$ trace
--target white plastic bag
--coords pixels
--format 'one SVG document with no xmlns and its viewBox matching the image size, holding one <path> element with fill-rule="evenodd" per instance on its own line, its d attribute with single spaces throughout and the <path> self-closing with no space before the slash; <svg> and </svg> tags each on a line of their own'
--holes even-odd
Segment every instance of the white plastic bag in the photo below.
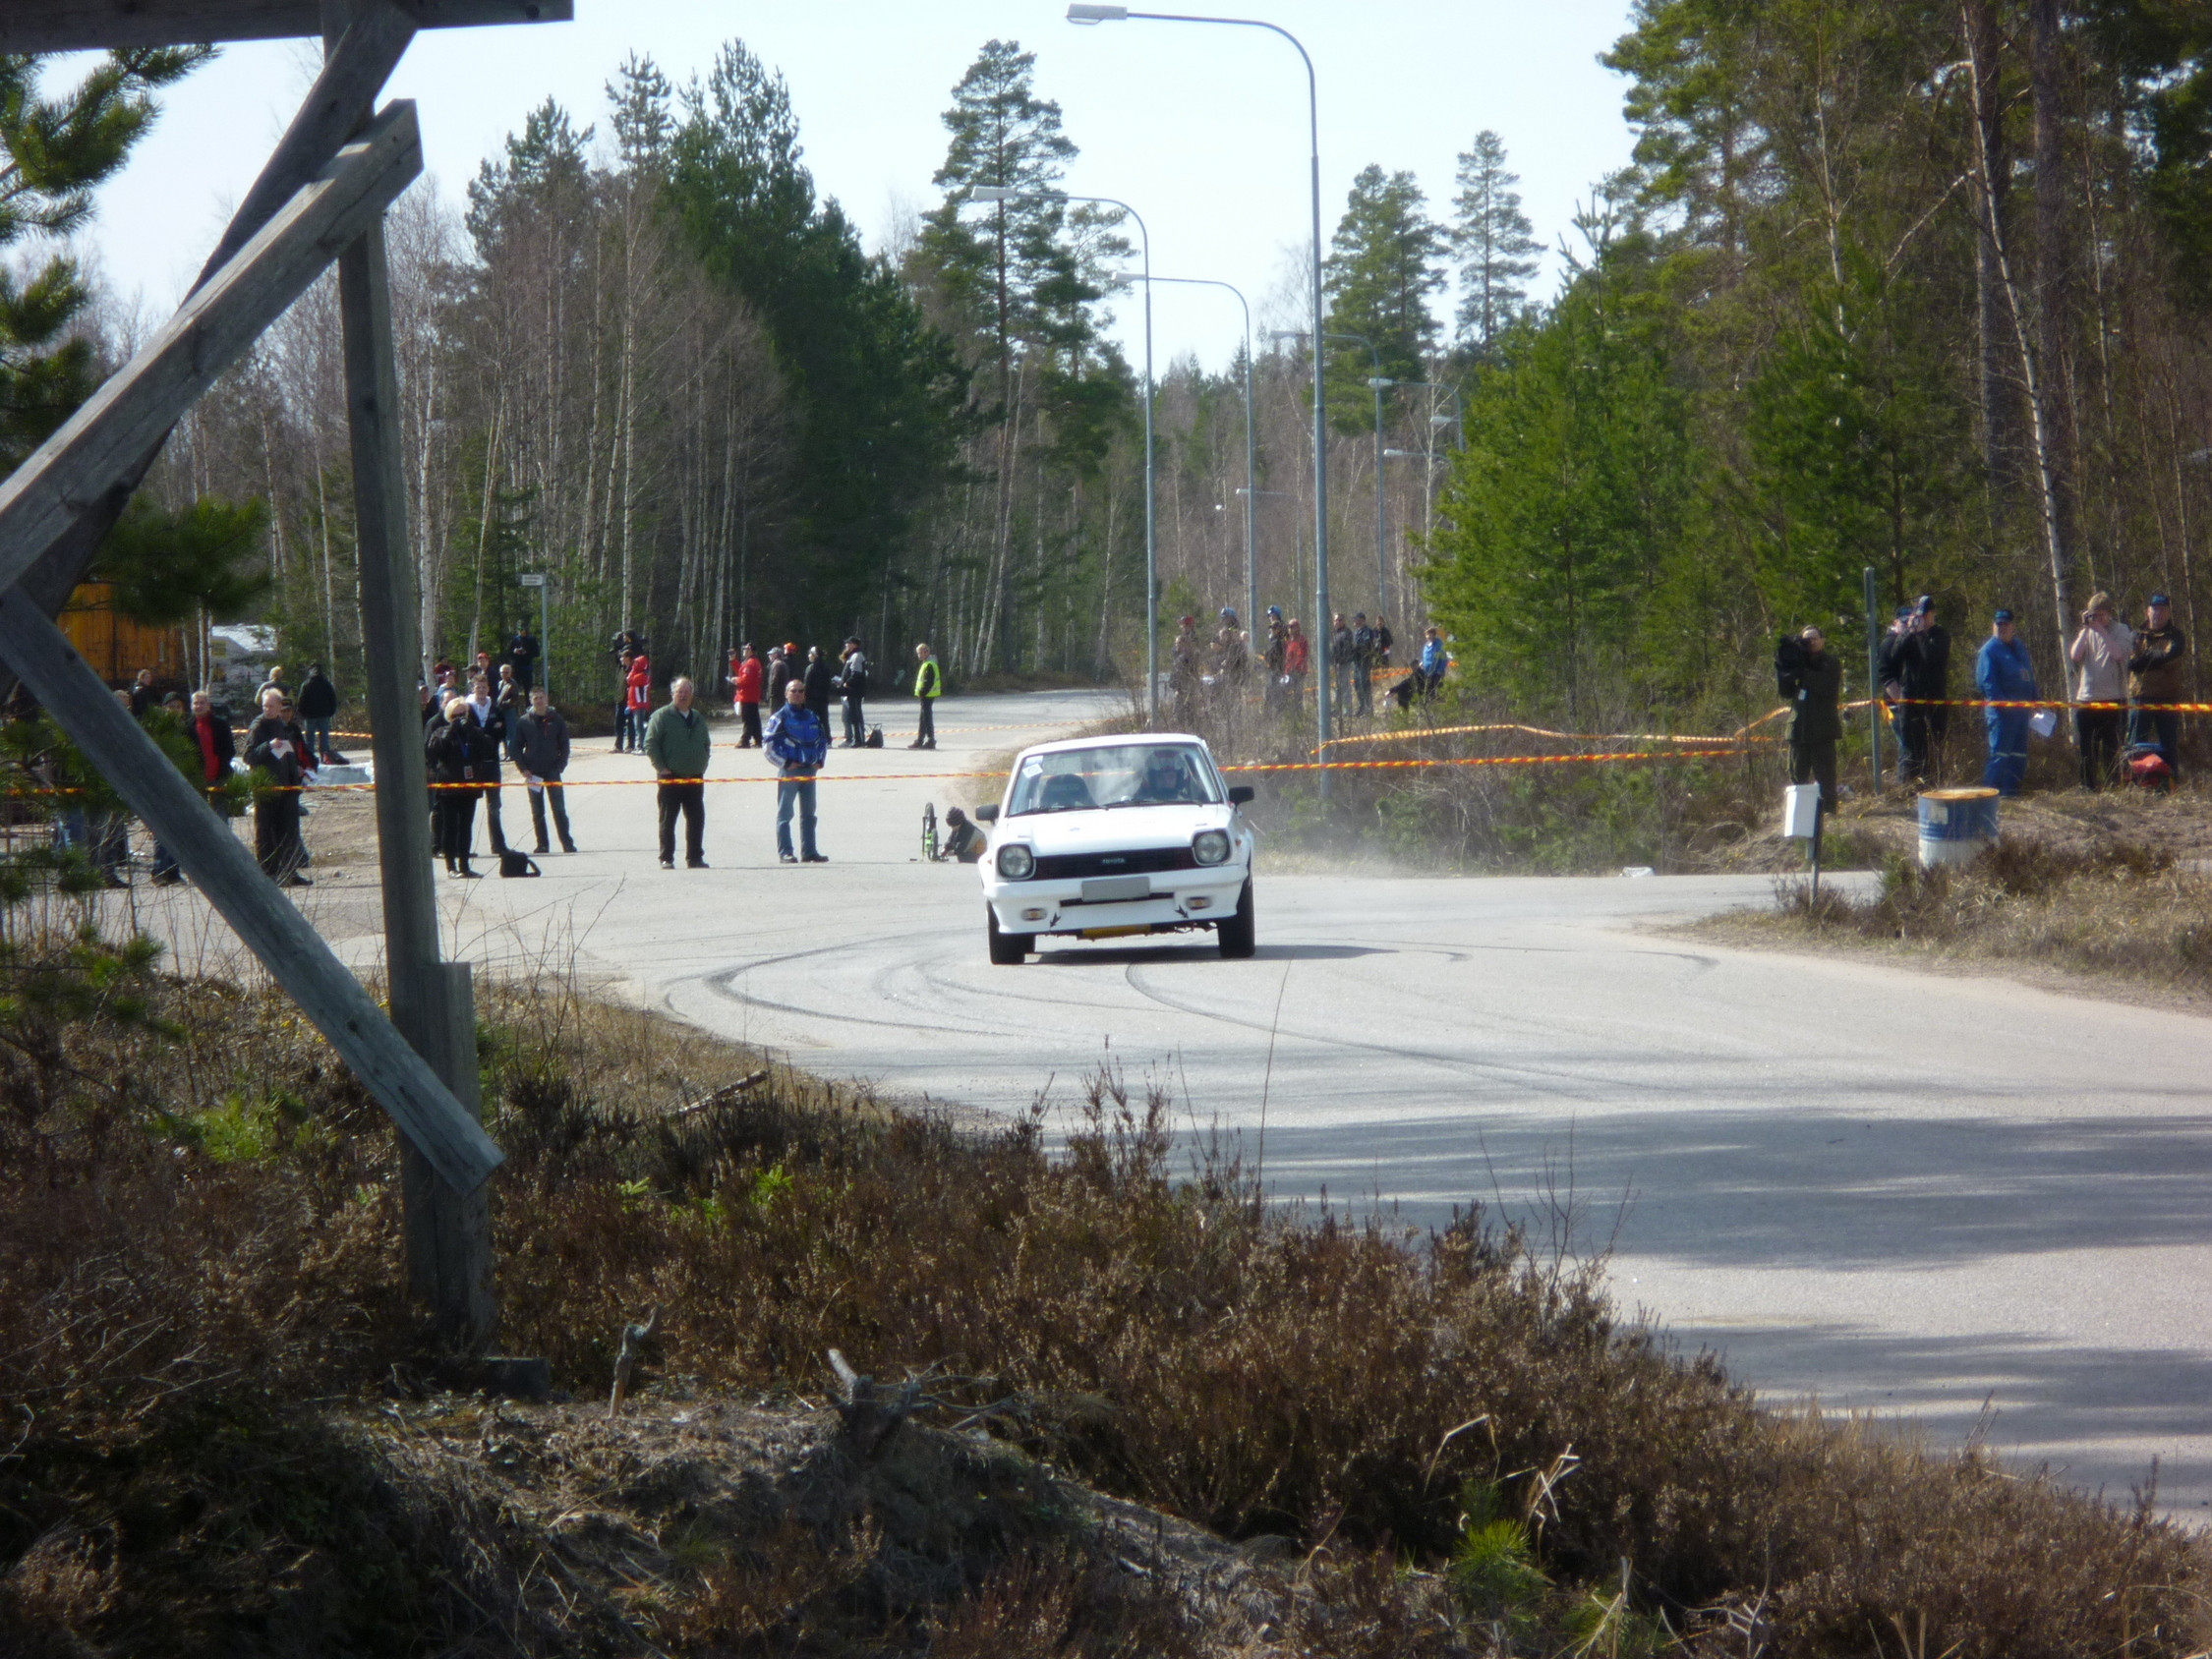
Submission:
<svg viewBox="0 0 2212 1659">
<path fill-rule="evenodd" d="M 2057 715 L 2055 711 L 2048 709 L 2038 709 L 2031 714 L 2028 724 L 2030 729 L 2037 738 L 2047 739 L 2053 736 L 2057 727 Z"/>
</svg>

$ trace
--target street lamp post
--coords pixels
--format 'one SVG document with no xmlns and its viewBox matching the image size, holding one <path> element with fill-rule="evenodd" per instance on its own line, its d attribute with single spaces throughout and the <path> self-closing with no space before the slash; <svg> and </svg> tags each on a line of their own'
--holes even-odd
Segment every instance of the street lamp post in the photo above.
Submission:
<svg viewBox="0 0 2212 1659">
<path fill-rule="evenodd" d="M 1320 672 L 1316 675 L 1318 737 L 1324 749 L 1330 734 L 1327 645 L 1326 437 L 1323 369 L 1318 337 L 1323 326 L 1320 172 L 1318 150 L 1317 81 L 1310 56 L 1296 36 L 1282 27 L 1259 20 L 1207 16 L 1132 12 L 1127 6 L 1077 2 L 1068 7 L 1068 22 L 1083 25 L 1125 21 L 1156 21 L 1263 29 L 1290 42 L 1307 69 L 1309 87 L 1311 246 L 1310 296 L 1315 347 L 1313 369 L 1313 428 L 1316 633 Z M 1328 793 L 1329 775 L 1325 770 L 1319 774 L 1322 793 Z"/>
<path fill-rule="evenodd" d="M 969 191 L 970 200 L 983 202 L 1034 200 L 1088 202 L 1112 206 L 1130 214 L 1139 228 L 1144 285 L 1144 381 L 1143 404 L 1145 562 L 1145 642 L 1147 725 L 1156 728 L 1158 724 L 1157 623 L 1157 578 L 1155 534 L 1153 408 L 1154 385 L 1148 229 L 1137 210 L 1117 199 L 1051 191 L 1028 191 L 997 186 L 976 186 Z"/>
<path fill-rule="evenodd" d="M 1256 573 L 1253 507 L 1255 477 L 1255 458 L 1252 343 L 1249 301 L 1237 287 L 1222 280 L 1154 276 L 1148 281 L 1213 287 L 1227 290 L 1238 299 L 1245 315 L 1244 387 L 1248 486 L 1239 492 L 1244 497 L 1248 601 L 1245 619 L 1248 630 L 1256 626 Z"/>
<path fill-rule="evenodd" d="M 1392 378 L 1382 375 L 1379 353 L 1373 342 L 1364 335 L 1342 330 L 1332 332 L 1326 337 L 1359 343 L 1368 350 L 1373 371 L 1367 382 L 1373 394 L 1373 442 L 1375 453 L 1376 539 L 1378 586 L 1376 600 L 1378 616 L 1388 609 L 1386 567 L 1386 527 L 1383 468 L 1382 464 L 1383 434 L 1382 392 L 1397 383 Z"/>
</svg>

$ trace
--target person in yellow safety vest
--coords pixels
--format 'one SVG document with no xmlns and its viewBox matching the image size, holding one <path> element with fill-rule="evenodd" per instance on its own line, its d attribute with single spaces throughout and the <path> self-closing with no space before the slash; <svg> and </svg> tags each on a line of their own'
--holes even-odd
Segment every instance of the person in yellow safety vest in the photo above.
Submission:
<svg viewBox="0 0 2212 1659">
<path fill-rule="evenodd" d="M 942 673 L 929 645 L 921 642 L 914 650 L 918 664 L 913 690 L 920 709 L 916 739 L 907 746 L 911 749 L 935 750 L 934 704 L 942 692 Z"/>
</svg>

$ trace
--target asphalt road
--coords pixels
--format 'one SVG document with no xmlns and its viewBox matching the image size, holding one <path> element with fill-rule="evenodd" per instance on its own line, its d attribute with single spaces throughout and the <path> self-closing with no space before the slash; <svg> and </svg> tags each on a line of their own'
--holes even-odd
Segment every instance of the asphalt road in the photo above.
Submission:
<svg viewBox="0 0 2212 1659">
<path fill-rule="evenodd" d="M 1258 957 L 1226 963 L 1204 936 L 1143 948 L 1065 944 L 1017 969 L 988 966 L 974 871 L 916 861 L 921 804 L 997 798 L 994 779 L 946 777 L 1103 710 L 1098 696 L 1062 693 L 949 702 L 936 754 L 904 752 L 906 705 L 890 707 L 893 748 L 834 755 L 822 791 L 824 867 L 778 866 L 765 780 L 711 785 L 707 872 L 660 872 L 652 855 L 652 796 L 639 762 L 587 744 L 571 775 L 581 854 L 546 860 L 546 880 L 450 885 L 448 916 L 460 952 L 495 967 L 569 966 L 610 976 L 689 1021 L 896 1092 L 1017 1111 L 1040 1093 L 1067 1109 L 1099 1066 L 1172 1090 L 1190 1127 L 1232 1132 L 1279 1198 L 1327 1199 L 1426 1227 L 1475 1200 L 1612 1254 L 1615 1289 L 1690 1348 L 1709 1344 L 1768 1395 L 1917 1416 L 1939 1443 L 1957 1443 L 1989 1407 L 1989 1444 L 2123 1499 L 2159 1459 L 2161 1503 L 2180 1513 L 2212 1509 L 2212 1134 L 2200 1019 L 1971 978 L 1908 972 L 1868 960 L 1718 948 L 1668 935 L 1664 924 L 1772 898 L 1768 879 L 1453 879 L 1268 874 L 1261 854 Z M 333 889 L 315 900 L 323 926 L 359 959 L 374 954 L 374 909 Z M 766 779 L 765 765 L 718 740 L 715 776 Z M 509 787 L 507 825 L 528 826 L 520 789 Z"/>
</svg>

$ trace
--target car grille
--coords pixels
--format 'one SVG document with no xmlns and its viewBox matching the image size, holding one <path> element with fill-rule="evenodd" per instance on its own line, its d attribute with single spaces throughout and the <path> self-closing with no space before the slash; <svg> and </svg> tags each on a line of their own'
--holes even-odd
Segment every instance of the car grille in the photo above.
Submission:
<svg viewBox="0 0 2212 1659">
<path fill-rule="evenodd" d="M 1060 880 L 1106 877 L 1198 868 L 1189 846 L 1118 852 L 1040 856 L 1035 859 L 1034 880 Z"/>
</svg>

